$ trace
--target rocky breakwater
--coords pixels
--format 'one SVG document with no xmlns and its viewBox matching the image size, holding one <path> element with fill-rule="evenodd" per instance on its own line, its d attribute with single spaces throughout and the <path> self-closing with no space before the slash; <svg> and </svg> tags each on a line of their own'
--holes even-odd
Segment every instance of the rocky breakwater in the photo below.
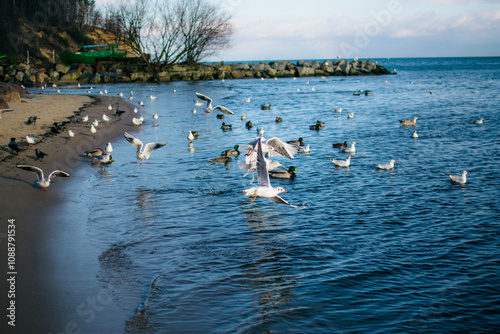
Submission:
<svg viewBox="0 0 500 334">
<path fill-rule="evenodd" d="M 334 61 L 326 60 L 321 62 L 300 60 L 295 63 L 288 61 L 276 61 L 268 63 L 263 62 L 257 63 L 237 63 L 227 64 L 223 62 L 210 64 L 177 64 L 162 68 L 155 74 L 147 65 L 141 64 L 111 63 L 97 63 L 92 65 L 82 64 L 75 64 L 71 66 L 65 66 L 61 64 L 57 64 L 48 69 L 42 66 L 21 64 L 4 67 L 0 66 L 0 81 L 30 85 L 49 83 L 73 83 L 77 82 L 89 84 L 134 82 L 192 80 L 236 79 L 247 78 L 303 77 L 318 76 L 352 76 L 393 74 L 385 68 L 377 63 L 370 60 L 363 61 L 359 60 L 346 60 L 338 59 Z"/>
</svg>

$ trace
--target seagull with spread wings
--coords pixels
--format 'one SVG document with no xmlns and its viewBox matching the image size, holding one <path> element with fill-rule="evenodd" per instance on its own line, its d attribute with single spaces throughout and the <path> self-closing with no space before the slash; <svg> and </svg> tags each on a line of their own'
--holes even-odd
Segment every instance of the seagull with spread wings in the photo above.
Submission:
<svg viewBox="0 0 500 334">
<path fill-rule="evenodd" d="M 219 110 L 223 113 L 226 114 L 231 115 L 235 114 L 232 111 L 225 107 L 220 105 L 218 105 L 214 107 L 212 105 L 212 99 L 209 97 L 199 93 L 195 93 L 197 97 L 204 101 L 206 101 L 207 106 L 204 112 L 208 117 L 208 114 L 215 110 Z"/>
<path fill-rule="evenodd" d="M 270 199 L 273 203 L 287 204 L 294 208 L 304 208 L 307 206 L 297 206 L 293 205 L 282 198 L 278 194 L 283 192 L 287 192 L 284 188 L 280 187 L 275 188 L 271 186 L 270 179 L 268 171 L 264 157 L 262 145 L 261 138 L 258 138 L 257 147 L 257 166 L 258 180 L 259 186 L 243 190 L 243 194 L 246 196 L 252 196 L 252 200 L 249 202 L 253 202 L 257 197 L 262 197 Z"/>
<path fill-rule="evenodd" d="M 53 170 L 46 179 L 44 176 L 43 170 L 37 167 L 26 165 L 17 165 L 16 167 L 24 170 L 33 172 L 37 173 L 38 179 L 38 180 L 34 182 L 36 183 L 46 192 L 46 188 L 50 185 L 52 176 L 53 177 L 69 177 L 70 175 L 69 173 L 59 170 Z"/>
<path fill-rule="evenodd" d="M 130 133 L 124 132 L 124 136 L 129 143 L 136 148 L 137 161 L 136 162 L 140 160 L 141 161 L 140 165 L 142 165 L 142 161 L 149 159 L 151 152 L 162 147 L 166 145 L 165 143 L 154 142 L 148 143 L 144 146 L 143 142 L 129 134 Z"/>
</svg>

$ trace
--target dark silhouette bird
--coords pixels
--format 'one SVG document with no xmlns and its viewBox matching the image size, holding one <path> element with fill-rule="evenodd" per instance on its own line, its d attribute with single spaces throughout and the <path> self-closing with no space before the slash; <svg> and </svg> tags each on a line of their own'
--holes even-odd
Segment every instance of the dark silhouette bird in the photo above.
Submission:
<svg viewBox="0 0 500 334">
<path fill-rule="evenodd" d="M 348 145 L 347 141 L 343 142 L 345 143 L 336 143 L 331 145 L 335 148 L 338 148 L 347 147 Z"/>
<path fill-rule="evenodd" d="M 36 122 L 38 118 L 37 116 L 31 116 L 27 119 L 29 120 L 25 123 L 28 125 L 32 125 L 36 127 Z"/>
<path fill-rule="evenodd" d="M 248 130 L 249 128 L 249 130 L 253 127 L 253 123 L 251 121 L 247 121 L 245 125 Z"/>
<path fill-rule="evenodd" d="M 298 140 L 295 140 L 287 141 L 287 143 L 295 146 L 304 146 L 304 140 L 301 136 Z"/>
<path fill-rule="evenodd" d="M 239 147 L 239 146 L 237 143 L 234 147 L 234 149 L 230 149 L 226 150 L 221 153 L 222 156 L 229 156 L 227 155 L 238 156 L 240 154 Z"/>
<path fill-rule="evenodd" d="M 85 151 L 84 154 L 90 157 L 91 157 L 93 163 L 95 157 L 100 157 L 98 156 L 105 155 L 106 153 L 106 152 L 100 148 L 93 148 L 95 149 Z"/>
<path fill-rule="evenodd" d="M 12 154 L 20 152 L 21 150 L 15 140 L 15 138 L 11 138 L 11 140 L 8 145 L 12 152 Z"/>
<path fill-rule="evenodd" d="M 224 153 L 224 156 L 220 157 L 218 157 L 208 160 L 213 163 L 213 162 L 224 163 L 228 163 L 231 159 L 228 151 L 222 153 Z"/>
<path fill-rule="evenodd" d="M 120 116 L 127 111 L 124 110 L 121 110 L 117 109 L 115 113 L 115 115 Z"/>
<path fill-rule="evenodd" d="M 280 117 L 276 117 L 275 122 L 278 123 L 283 121 L 284 120 Z"/>
<path fill-rule="evenodd" d="M 290 166 L 288 170 L 274 170 L 269 172 L 270 177 L 274 178 L 283 179 L 292 179 L 296 177 L 295 171 L 299 171 L 293 166 Z"/>
<path fill-rule="evenodd" d="M 47 156 L 47 154 L 43 152 L 39 149 L 37 149 L 39 148 L 35 149 L 35 153 L 37 158 L 36 160 L 43 160 L 44 156 Z"/>
<path fill-rule="evenodd" d="M 215 116 L 219 119 L 224 119 L 224 115 L 222 114 L 218 114 Z"/>
<path fill-rule="evenodd" d="M 52 127 L 50 128 L 51 132 L 55 134 L 59 134 L 61 130 L 61 129 L 57 124 L 57 122 L 54 122 Z"/>
<path fill-rule="evenodd" d="M 272 104 L 268 104 L 270 105 L 265 106 L 267 105 L 261 105 L 261 110 L 270 110 L 272 106 Z"/>
<path fill-rule="evenodd" d="M 191 131 L 191 132 L 195 139 L 199 138 L 198 137 L 198 131 Z"/>
</svg>

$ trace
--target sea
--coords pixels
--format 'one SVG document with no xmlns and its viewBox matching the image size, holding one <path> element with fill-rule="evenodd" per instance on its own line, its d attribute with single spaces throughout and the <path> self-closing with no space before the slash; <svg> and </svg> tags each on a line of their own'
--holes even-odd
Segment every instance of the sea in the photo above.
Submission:
<svg viewBox="0 0 500 334">
<path fill-rule="evenodd" d="M 142 141 L 167 143 L 142 164 L 136 163 L 135 149 L 123 138 L 112 143 L 114 163 L 104 168 L 84 163 L 75 174 L 85 181 L 59 182 L 56 187 L 72 186 L 72 200 L 63 205 L 85 207 L 89 214 L 85 229 L 92 246 L 100 251 L 98 281 L 130 318 L 126 330 L 162 333 L 499 333 L 500 323 L 500 57 L 469 58 L 395 58 L 373 59 L 396 74 L 379 76 L 273 78 L 93 85 L 93 95 L 106 90 L 108 95 L 130 97 L 146 121 L 130 133 Z M 296 154 L 293 160 L 282 156 L 274 157 L 287 169 L 293 165 L 297 170 L 295 179 L 271 179 L 271 185 L 285 188 L 282 198 L 301 209 L 259 198 L 252 202 L 242 191 L 258 184 L 237 165 L 245 159 L 246 149 L 227 163 L 209 162 L 237 144 L 242 148 L 257 137 L 260 129 L 266 139 L 277 137 L 284 141 L 303 139 L 311 152 Z M 218 110 L 203 116 L 203 107 L 195 107 L 196 92 L 209 96 L 215 104 L 227 107 L 235 113 L 217 119 Z M 331 144 L 356 141 L 356 153 L 346 154 Z M 446 173 L 458 175 L 467 170 L 467 183 L 453 183 Z M 330 159 L 344 160 L 351 155 L 350 168 L 337 168 Z M 419 117 L 415 126 L 403 127 L 398 120 Z M 396 160 L 393 170 L 379 170 L 375 164 L 387 164 L 392 159 Z M 67 86 L 65 94 L 82 94 L 82 88 Z M 198 131 L 198 138 L 189 144 L 187 131 Z M 309 129 L 318 121 L 326 123 L 319 131 Z M 222 123 L 233 125 L 231 131 L 222 131 Z M 250 130 L 245 125 L 248 120 L 254 125 Z M 55 89 L 47 88 L 44 93 L 55 93 Z M 259 107 L 272 104 L 270 111 Z M 483 125 L 472 122 L 483 118 Z"/>
</svg>

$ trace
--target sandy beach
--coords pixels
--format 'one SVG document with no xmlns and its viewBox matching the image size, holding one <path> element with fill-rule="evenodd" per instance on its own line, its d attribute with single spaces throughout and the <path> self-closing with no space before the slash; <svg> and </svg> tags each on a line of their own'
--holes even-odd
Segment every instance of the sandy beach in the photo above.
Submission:
<svg viewBox="0 0 500 334">
<path fill-rule="evenodd" d="M 46 192 L 35 184 L 36 174 L 18 169 L 15 165 L 24 164 L 40 167 L 46 174 L 58 168 L 71 174 L 77 173 L 78 168 L 89 164 L 90 158 L 83 155 L 83 151 L 97 147 L 104 149 L 106 143 L 122 138 L 123 132 L 132 130 L 133 106 L 117 97 L 73 95 L 22 95 L 21 103 L 10 103 L 13 112 L 5 113 L 0 121 L 0 187 L 1 191 L 0 208 L 0 255 L 3 273 L 1 288 L 2 300 L 1 306 L 4 311 L 0 325 L 1 333 L 73 333 L 122 332 L 127 318 L 123 311 L 115 305 L 110 295 L 98 284 L 97 277 L 99 267 L 97 250 L 90 244 L 85 232 L 88 209 L 78 204 L 68 191 L 68 185 L 81 186 L 82 182 L 71 178 L 55 178 Z M 112 117 L 112 121 L 100 123 L 94 139 L 89 132 L 90 124 L 77 121 L 79 117 L 89 115 L 89 120 L 102 119 L 103 112 Z M 7 146 L 11 137 L 15 138 L 22 151 L 13 155 Z M 59 134 L 50 133 L 50 126 L 55 122 L 67 122 Z M 35 147 L 47 154 L 43 161 L 36 161 Z M 25 135 L 38 137 L 32 148 L 26 143 Z M 38 115 L 36 126 L 25 124 L 29 117 Z M 120 117 L 114 114 L 117 109 L 127 111 Z M 75 132 L 75 138 L 69 138 L 68 129 Z M 69 221 L 59 217 L 75 217 Z M 107 109 L 108 105 L 113 107 L 112 112 Z M 64 205 L 72 200 L 72 206 Z M 7 267 L 14 260 L 13 267 Z"/>
</svg>

